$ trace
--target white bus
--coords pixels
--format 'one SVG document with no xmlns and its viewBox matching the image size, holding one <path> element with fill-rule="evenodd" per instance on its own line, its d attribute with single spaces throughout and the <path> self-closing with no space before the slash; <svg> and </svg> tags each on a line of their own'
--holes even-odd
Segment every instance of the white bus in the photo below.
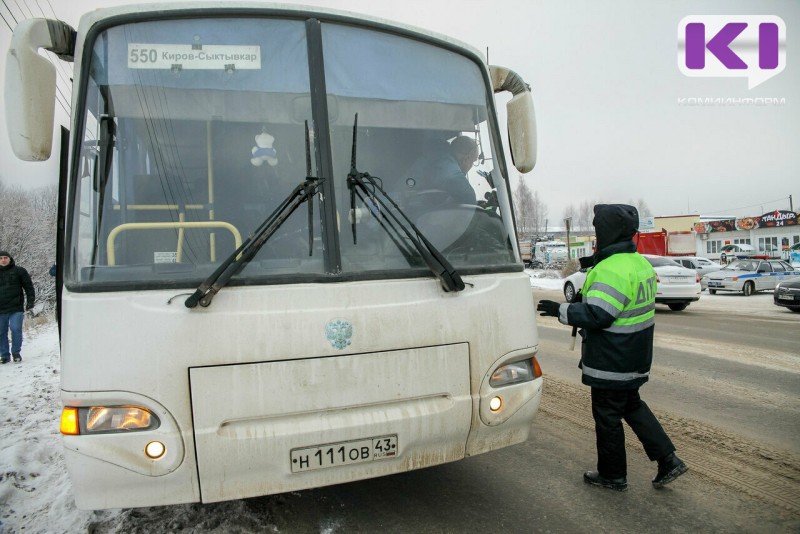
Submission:
<svg viewBox="0 0 800 534">
<path fill-rule="evenodd" d="M 508 175 L 492 92 L 510 91 L 507 125 L 515 167 L 525 173 L 535 164 L 535 126 L 530 88 L 512 70 L 486 66 L 479 52 L 448 38 L 351 14 L 234 2 L 110 7 L 84 15 L 77 31 L 60 21 L 37 19 L 21 22 L 14 32 L 6 73 L 8 129 L 16 155 L 24 160 L 45 160 L 51 153 L 55 83 L 54 65 L 36 52 L 42 47 L 75 64 L 70 141 L 63 144 L 62 211 L 59 246 L 62 430 L 65 459 L 79 509 L 93 509 L 223 501 L 361 480 L 457 460 L 525 441 L 542 394 L 533 296 L 517 250 Z M 451 141 L 466 136 L 476 156 L 459 177 Z M 458 194 L 465 182 L 482 194 L 466 200 Z"/>
</svg>

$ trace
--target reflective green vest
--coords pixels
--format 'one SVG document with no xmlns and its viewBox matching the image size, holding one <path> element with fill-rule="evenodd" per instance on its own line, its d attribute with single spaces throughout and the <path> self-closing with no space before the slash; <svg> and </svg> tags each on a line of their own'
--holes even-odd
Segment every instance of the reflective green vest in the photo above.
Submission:
<svg viewBox="0 0 800 534">
<path fill-rule="evenodd" d="M 584 294 L 584 302 L 600 307 L 616 318 L 608 331 L 618 333 L 629 333 L 646 329 L 654 324 L 655 310 L 655 299 L 657 287 L 656 275 L 650 263 L 638 253 L 616 254 L 606 259 L 589 272 L 584 287 L 589 288 Z"/>
<path fill-rule="evenodd" d="M 650 263 L 638 253 L 619 253 L 611 256 L 598 263 L 589 273 L 584 285 L 583 302 L 589 310 L 599 307 L 613 318 L 613 324 L 604 328 L 585 328 L 582 350 L 583 383 L 591 386 L 612 389 L 629 389 L 637 387 L 647 381 L 652 360 L 652 350 L 655 313 L 655 299 L 657 286 L 656 275 Z"/>
</svg>

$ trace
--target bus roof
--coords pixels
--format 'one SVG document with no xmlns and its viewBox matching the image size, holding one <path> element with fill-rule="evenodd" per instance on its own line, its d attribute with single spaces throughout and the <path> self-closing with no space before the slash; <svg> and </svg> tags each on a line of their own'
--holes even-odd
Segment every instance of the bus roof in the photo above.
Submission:
<svg viewBox="0 0 800 534">
<path fill-rule="evenodd" d="M 200 1 L 191 3 L 181 2 L 171 2 L 144 4 L 133 4 L 110 7 L 98 8 L 88 12 L 81 17 L 79 24 L 79 31 L 83 36 L 93 26 L 99 22 L 115 17 L 136 14 L 157 13 L 161 15 L 181 12 L 198 14 L 209 11 L 219 11 L 230 12 L 238 10 L 255 10 L 267 13 L 271 12 L 277 14 L 311 16 L 324 20 L 365 23 L 369 25 L 403 32 L 438 41 L 456 48 L 464 49 L 486 62 L 484 54 L 474 46 L 445 35 L 414 26 L 364 14 L 353 12 L 306 5 L 274 3 L 230 1 L 222 2 Z"/>
</svg>

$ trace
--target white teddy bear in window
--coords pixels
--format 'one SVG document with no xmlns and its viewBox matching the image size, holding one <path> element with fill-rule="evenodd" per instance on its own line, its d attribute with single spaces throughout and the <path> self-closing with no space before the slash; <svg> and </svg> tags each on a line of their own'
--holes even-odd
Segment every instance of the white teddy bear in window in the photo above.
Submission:
<svg viewBox="0 0 800 534">
<path fill-rule="evenodd" d="M 252 155 L 251 164 L 258 167 L 262 165 L 265 161 L 271 166 L 276 166 L 278 162 L 277 153 L 273 146 L 275 140 L 274 136 L 264 132 L 255 136 L 255 140 L 256 146 L 253 147 L 251 151 Z"/>
</svg>

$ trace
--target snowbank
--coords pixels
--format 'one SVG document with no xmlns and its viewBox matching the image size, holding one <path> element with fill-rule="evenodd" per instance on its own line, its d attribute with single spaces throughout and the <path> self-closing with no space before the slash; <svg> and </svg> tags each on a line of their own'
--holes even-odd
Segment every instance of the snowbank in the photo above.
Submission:
<svg viewBox="0 0 800 534">
<path fill-rule="evenodd" d="M 26 332 L 23 344 L 23 362 L 0 365 L 0 383 L 3 411 L 0 439 L 0 532 L 70 532 L 85 531 L 93 514 L 81 511 L 75 507 L 63 459 L 58 424 L 60 418 L 58 333 L 55 324 L 51 323 Z"/>
<path fill-rule="evenodd" d="M 538 270 L 526 269 L 525 272 L 530 278 L 531 288 L 561 290 L 563 284 L 563 280 L 559 271 L 551 270 Z"/>
</svg>

